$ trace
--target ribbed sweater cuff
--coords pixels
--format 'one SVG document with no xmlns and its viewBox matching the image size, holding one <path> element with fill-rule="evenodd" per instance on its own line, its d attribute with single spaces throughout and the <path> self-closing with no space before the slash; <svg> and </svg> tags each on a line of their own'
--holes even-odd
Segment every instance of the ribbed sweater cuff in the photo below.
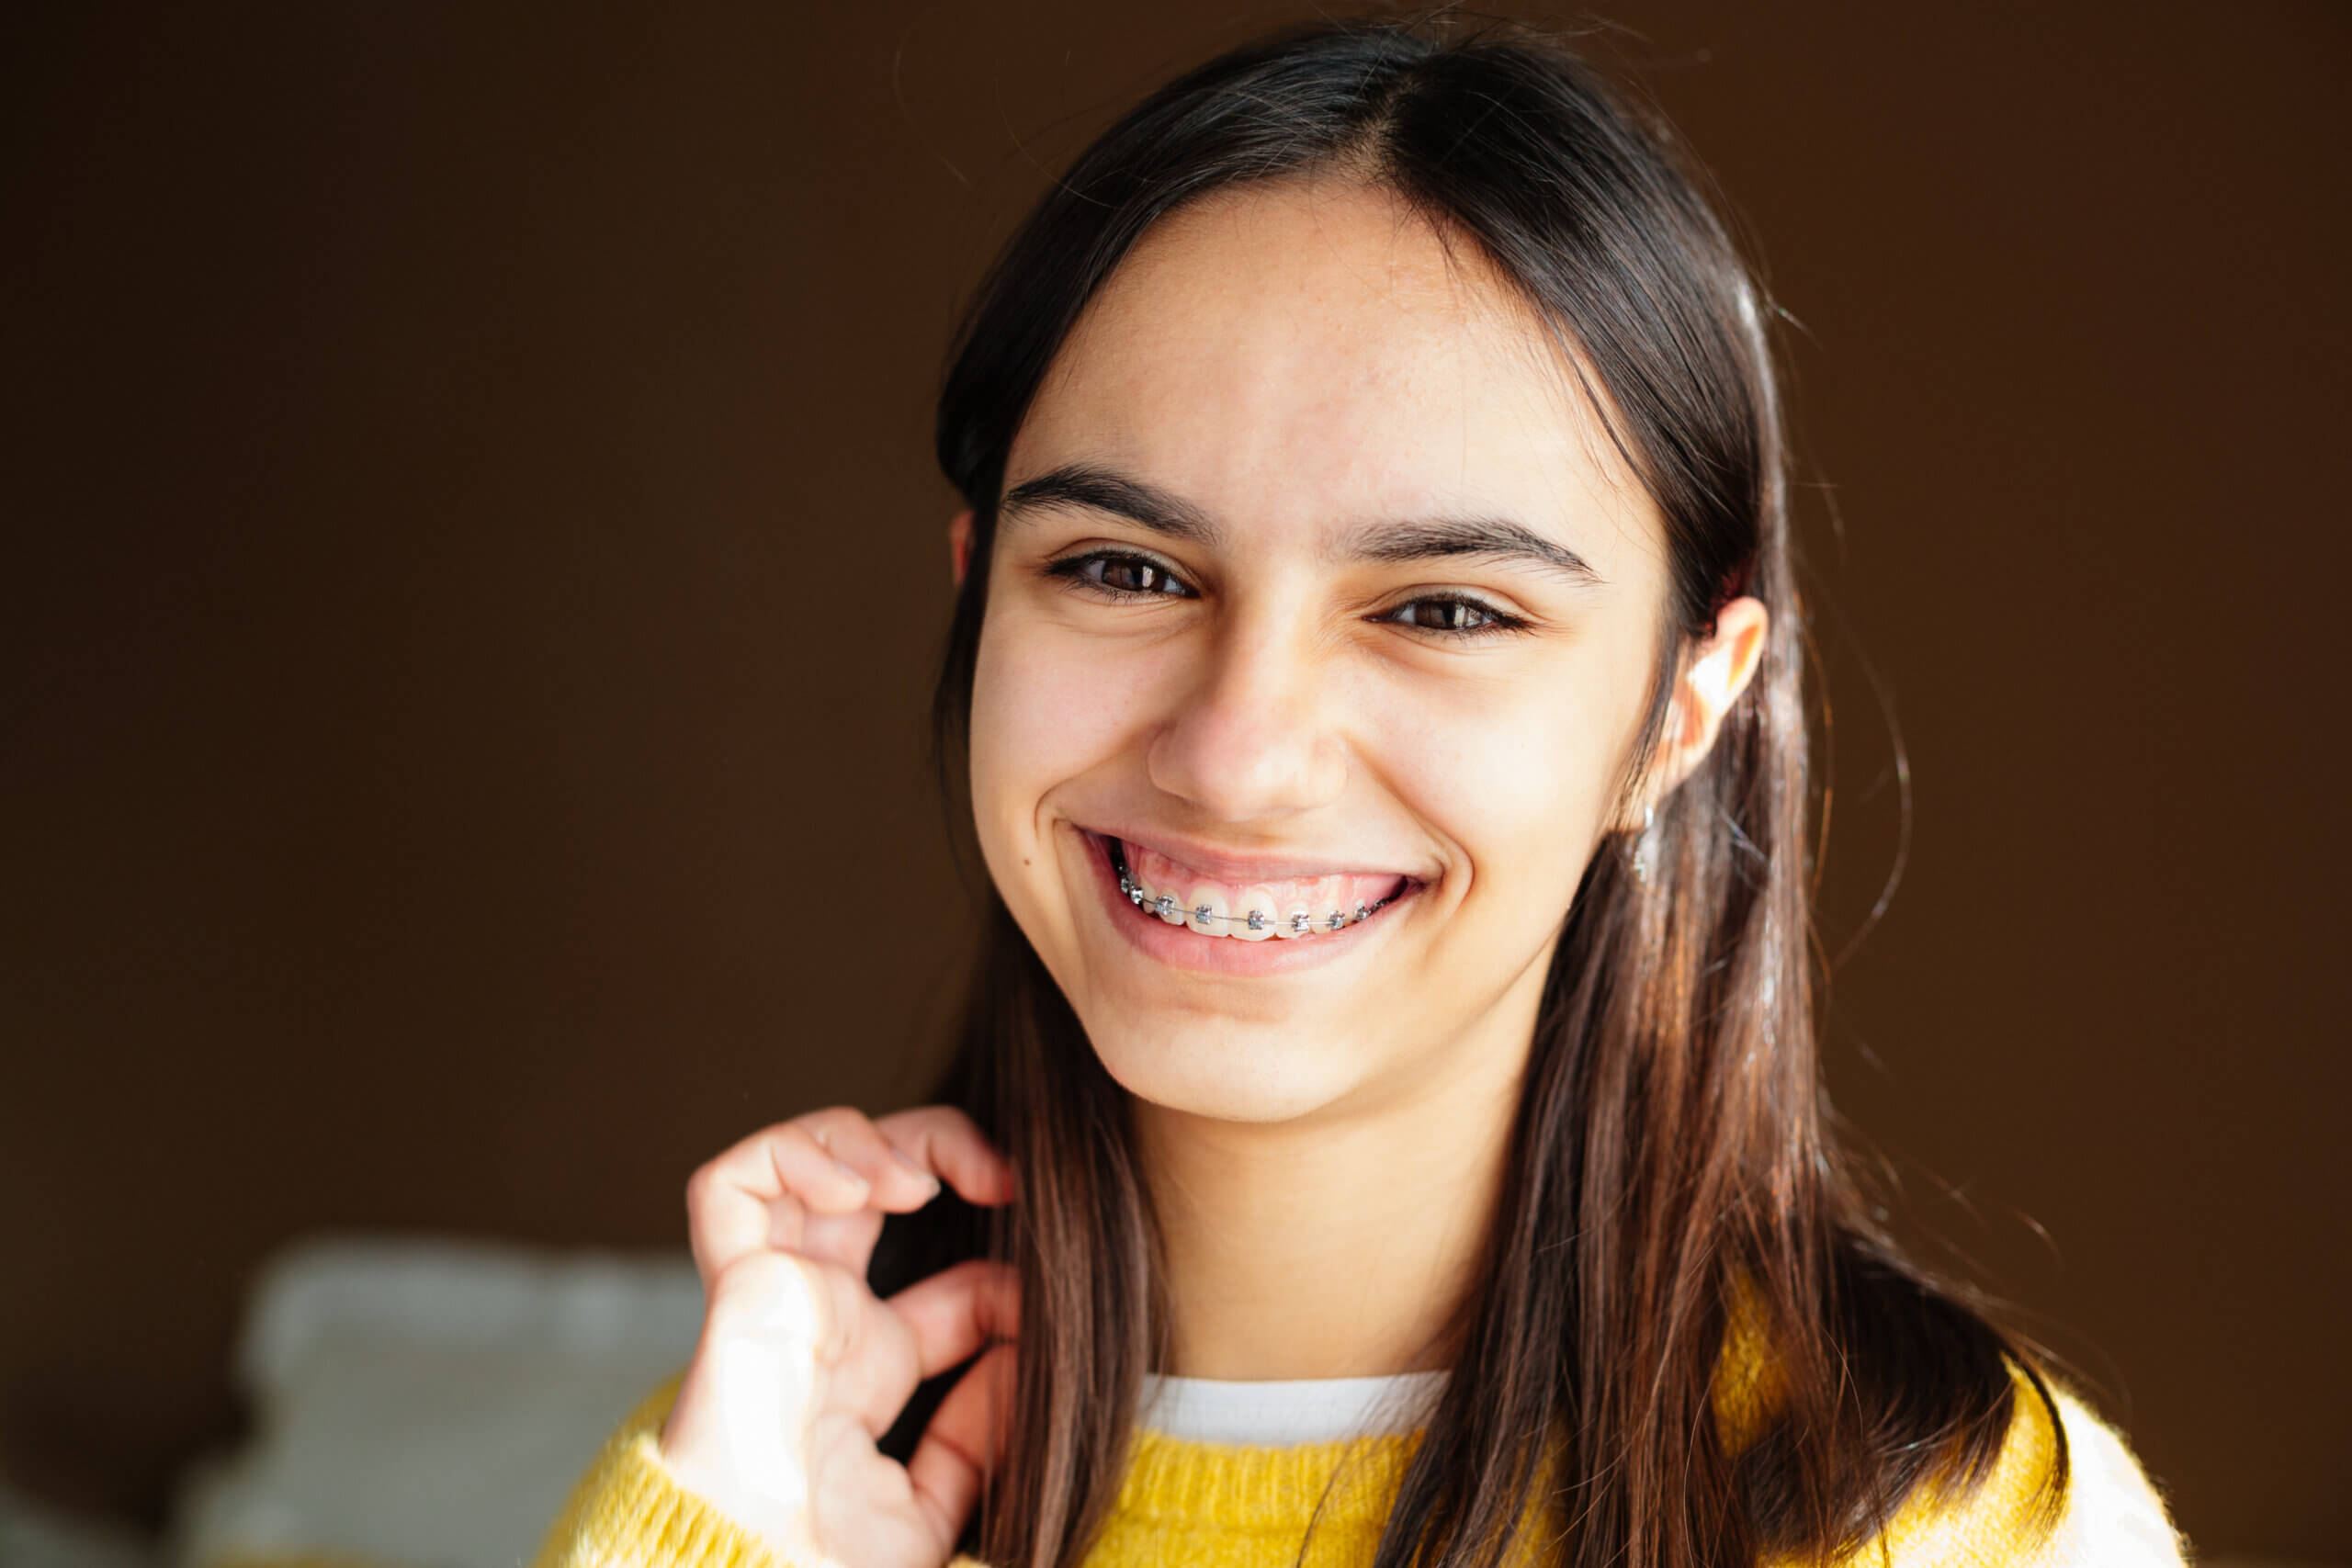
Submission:
<svg viewBox="0 0 2352 1568">
<path fill-rule="evenodd" d="M 779 1556 L 763 1538 L 736 1522 L 709 1500 L 680 1483 L 661 1459 L 657 1432 L 643 1429 L 623 1432 L 609 1445 L 562 1527 L 560 1536 L 539 1559 L 546 1568 L 818 1568 Z M 984 1568 L 971 1559 L 958 1556 L 947 1568 Z"/>
<path fill-rule="evenodd" d="M 565 1540 L 545 1559 L 554 1568 L 814 1568 L 783 1562 L 761 1537 L 739 1525 L 709 1501 L 681 1485 L 662 1462 L 654 1432 L 630 1432 L 605 1450 L 595 1482 L 574 1511 Z"/>
</svg>

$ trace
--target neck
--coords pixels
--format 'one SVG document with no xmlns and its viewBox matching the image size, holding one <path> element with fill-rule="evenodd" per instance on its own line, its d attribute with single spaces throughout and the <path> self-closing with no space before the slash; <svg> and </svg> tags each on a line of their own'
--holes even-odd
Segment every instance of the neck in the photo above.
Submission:
<svg viewBox="0 0 2352 1568">
<path fill-rule="evenodd" d="M 1532 1019 L 1507 1024 L 1485 1048 L 1463 1041 L 1431 1054 L 1424 1073 L 1308 1116 L 1272 1124 L 1227 1122 L 1136 1100 L 1134 1124 L 1165 1248 L 1171 1336 L 1171 1364 L 1154 1370 L 1182 1376 L 1240 1381 L 1344 1378 L 1450 1368 L 1463 1306 L 1476 1280 L 1503 1177 Z"/>
</svg>

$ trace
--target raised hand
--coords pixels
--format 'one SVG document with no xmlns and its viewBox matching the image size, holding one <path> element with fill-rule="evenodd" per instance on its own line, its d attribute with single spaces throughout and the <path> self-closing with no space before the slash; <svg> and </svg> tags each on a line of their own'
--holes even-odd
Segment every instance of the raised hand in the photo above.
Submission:
<svg viewBox="0 0 2352 1568">
<path fill-rule="evenodd" d="M 937 1568 L 947 1560 L 997 1453 L 1001 1412 L 1011 1401 L 1019 1286 L 1010 1268 L 980 1259 L 959 1264 L 880 1301 L 865 1284 L 866 1268 L 886 1213 L 910 1213 L 936 1196 L 942 1178 L 969 1202 L 995 1206 L 1015 1196 L 1012 1169 L 964 1113 L 949 1107 L 922 1107 L 873 1120 L 847 1107 L 818 1111 L 754 1134 L 696 1170 L 687 1187 L 690 1235 L 707 1300 L 702 1335 L 660 1440 L 664 1461 L 680 1482 L 763 1538 L 793 1568 Z M 920 1380 L 954 1366 L 997 1340 L 944 1400 L 905 1467 L 876 1449 Z"/>
</svg>

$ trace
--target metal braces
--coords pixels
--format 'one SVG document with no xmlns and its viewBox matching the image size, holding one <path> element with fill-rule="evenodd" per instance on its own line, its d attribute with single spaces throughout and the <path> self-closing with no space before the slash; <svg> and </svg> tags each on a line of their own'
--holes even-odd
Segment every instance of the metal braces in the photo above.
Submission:
<svg viewBox="0 0 2352 1568">
<path fill-rule="evenodd" d="M 1317 931 L 1333 931 L 1363 920 L 1396 899 L 1396 894 L 1368 905 L 1359 900 L 1351 914 L 1334 909 L 1325 919 L 1317 920 L 1303 910 L 1294 912 L 1285 922 L 1293 936 L 1304 936 Z M 1238 923 L 1254 931 L 1278 929 L 1261 909 L 1253 908 L 1242 913 L 1216 914 L 1210 906 L 1204 904 L 1184 912 L 1187 924 L 1204 927 L 1212 920 Z M 1123 870 L 1118 876 L 1120 890 L 1136 905 L 1170 922 L 1181 908 L 1172 895 L 1163 892 L 1148 901 L 1140 886 Z"/>
</svg>

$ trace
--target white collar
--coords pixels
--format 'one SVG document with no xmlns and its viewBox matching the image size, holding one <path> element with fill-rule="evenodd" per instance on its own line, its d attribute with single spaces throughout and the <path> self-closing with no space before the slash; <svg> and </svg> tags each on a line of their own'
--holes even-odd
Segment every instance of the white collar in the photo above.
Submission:
<svg viewBox="0 0 2352 1568">
<path fill-rule="evenodd" d="M 1228 1445 L 1280 1447 L 1340 1440 L 1354 1437 L 1408 1433 L 1425 1425 L 1449 1374 L 1442 1371 L 1382 1376 L 1292 1381 L 1237 1382 L 1146 1374 L 1137 1420 L 1147 1429 L 1175 1438 Z"/>
</svg>

